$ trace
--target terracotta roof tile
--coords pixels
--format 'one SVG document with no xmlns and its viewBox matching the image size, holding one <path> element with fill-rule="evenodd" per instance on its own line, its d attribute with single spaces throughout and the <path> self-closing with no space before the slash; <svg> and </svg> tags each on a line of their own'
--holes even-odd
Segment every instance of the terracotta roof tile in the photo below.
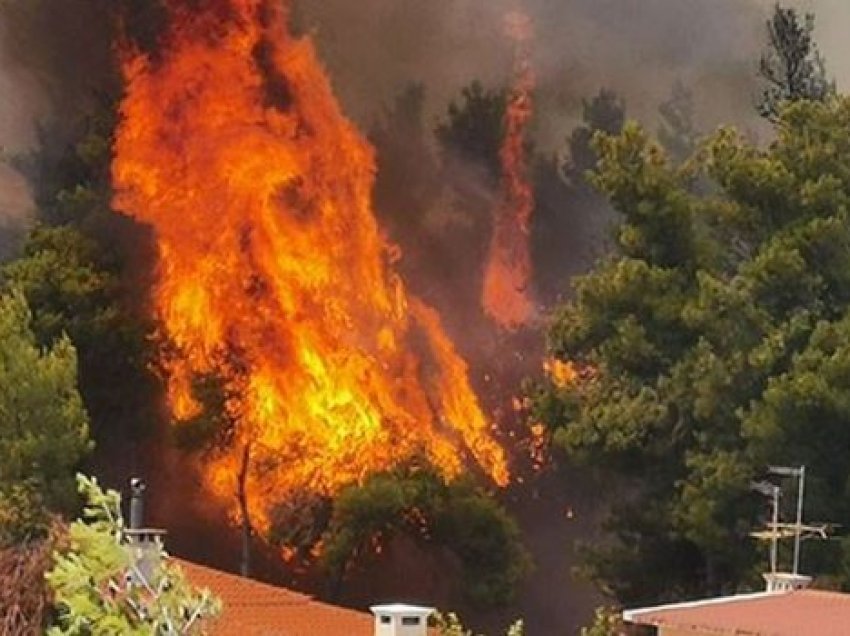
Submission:
<svg viewBox="0 0 850 636">
<path fill-rule="evenodd" d="M 269 585 L 175 558 L 190 581 L 196 586 L 209 589 L 222 600 L 224 607 L 221 615 L 214 626 L 210 636 L 350 636 L 373 636 L 374 626 L 372 615 L 318 602 L 311 597 L 282 588 Z"/>
<path fill-rule="evenodd" d="M 702 634 L 761 636 L 847 636 L 850 632 L 850 594 L 812 590 L 803 590 L 783 593 L 764 593 L 726 597 L 697 602 L 627 611 L 624 615 L 627 621 L 634 624 L 673 628 L 677 630 Z"/>
</svg>

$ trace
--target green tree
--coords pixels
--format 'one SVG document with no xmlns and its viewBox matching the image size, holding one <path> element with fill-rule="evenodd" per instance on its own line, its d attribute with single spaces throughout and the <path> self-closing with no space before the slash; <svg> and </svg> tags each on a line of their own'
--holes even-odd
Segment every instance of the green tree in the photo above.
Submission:
<svg viewBox="0 0 850 636">
<path fill-rule="evenodd" d="M 623 626 L 620 612 L 616 608 L 601 607 L 596 609 L 593 622 L 590 626 L 581 628 L 580 636 L 620 636 Z"/>
<path fill-rule="evenodd" d="M 39 347 L 32 329 L 32 316 L 23 296 L 18 290 L 0 295 L 0 456 L 3 460 L 0 464 L 0 543 L 9 544 L 46 531 L 49 511 L 67 511 L 75 504 L 73 476 L 75 468 L 91 449 L 88 433 L 88 418 L 77 388 L 77 361 L 75 349 L 67 337 L 61 337 L 48 347 Z"/>
<path fill-rule="evenodd" d="M 771 18 L 767 23 L 768 47 L 760 59 L 759 74 L 765 84 L 758 106 L 759 114 L 772 121 L 777 121 L 783 102 L 805 100 L 823 101 L 835 92 L 834 83 L 827 79 L 824 61 L 813 38 L 815 19 L 814 14 L 808 13 L 801 17 L 795 9 L 776 4 Z"/>
<path fill-rule="evenodd" d="M 599 169 L 592 179 L 622 215 L 615 251 L 576 283 L 576 299 L 559 309 L 548 337 L 551 354 L 580 368 L 579 379 L 571 386 L 537 386 L 534 414 L 552 427 L 557 441 L 577 461 L 609 470 L 610 513 L 604 527 L 608 539 L 585 548 L 585 570 L 606 591 L 623 603 L 655 602 L 757 585 L 761 556 L 747 536 L 762 515 L 762 504 L 749 490 L 749 483 L 770 462 L 811 465 L 806 515 L 844 523 L 850 522 L 850 453 L 835 451 L 848 443 L 850 392 L 842 376 L 850 348 L 850 205 L 850 100 L 837 98 L 821 102 L 802 101 L 787 106 L 777 123 L 778 138 L 766 149 L 755 148 L 731 130 L 720 131 L 686 167 L 673 167 L 661 148 L 631 123 L 620 136 L 598 137 Z M 844 586 L 840 543 L 807 546 L 805 564 L 819 574 L 838 576 Z M 703 194 L 689 188 L 697 173 L 715 185 Z"/>
<path fill-rule="evenodd" d="M 370 552 L 376 541 L 386 540 L 402 532 L 414 537 L 449 549 L 461 560 L 464 572 L 464 588 L 471 601 L 483 604 L 501 604 L 511 599 L 518 583 L 528 571 L 530 560 L 520 542 L 519 531 L 515 523 L 494 500 L 465 481 L 446 484 L 432 472 L 419 471 L 410 473 L 402 472 L 373 474 L 362 486 L 353 486 L 341 492 L 334 502 L 329 527 L 324 537 L 322 561 L 334 576 L 341 577 L 349 565 L 357 562 Z"/>
<path fill-rule="evenodd" d="M 146 555 L 155 565 L 150 572 L 133 562 L 125 536 L 119 494 L 112 490 L 103 491 L 95 480 L 79 475 L 78 487 L 86 502 L 82 518 L 71 525 L 68 532 L 67 545 L 56 553 L 54 567 L 47 575 L 47 580 L 56 597 L 57 622 L 47 633 L 51 635 L 112 634 L 151 636 L 162 634 L 200 634 L 208 623 L 220 610 L 220 603 L 207 590 L 197 591 L 188 583 L 179 567 L 168 562 L 160 544 L 153 545 L 154 554 Z"/>
<path fill-rule="evenodd" d="M 79 356 L 79 389 L 92 420 L 93 436 L 108 449 L 112 439 L 124 444 L 150 430 L 154 409 L 155 380 L 149 370 L 151 361 L 147 337 L 151 326 L 133 317 L 122 301 L 121 270 L 114 255 L 74 227 L 38 225 L 29 233 L 20 257 L 0 266 L 0 289 L 20 289 L 32 311 L 32 329 L 40 346 L 46 346 L 65 333 L 72 340 Z"/>
</svg>

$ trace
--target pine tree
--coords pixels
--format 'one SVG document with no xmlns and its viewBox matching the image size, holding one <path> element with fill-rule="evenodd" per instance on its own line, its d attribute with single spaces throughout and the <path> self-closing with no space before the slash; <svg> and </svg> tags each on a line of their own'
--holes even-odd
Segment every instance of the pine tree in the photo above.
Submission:
<svg viewBox="0 0 850 636">
<path fill-rule="evenodd" d="M 813 14 L 807 13 L 801 18 L 795 9 L 776 4 L 772 18 L 767 23 L 768 47 L 760 60 L 759 73 L 767 85 L 758 104 L 759 114 L 775 123 L 784 102 L 803 100 L 822 101 L 836 92 L 834 83 L 827 79 L 824 61 L 813 38 L 815 19 Z"/>
<path fill-rule="evenodd" d="M 73 470 L 92 447 L 88 437 L 88 418 L 77 390 L 77 359 L 75 349 L 64 335 L 49 347 L 41 349 L 31 328 L 32 316 L 22 293 L 14 291 L 0 296 L 0 456 L 3 460 L 0 464 L 0 544 L 8 545 L 44 533 L 47 528 L 49 511 L 66 511 L 75 504 Z"/>
</svg>

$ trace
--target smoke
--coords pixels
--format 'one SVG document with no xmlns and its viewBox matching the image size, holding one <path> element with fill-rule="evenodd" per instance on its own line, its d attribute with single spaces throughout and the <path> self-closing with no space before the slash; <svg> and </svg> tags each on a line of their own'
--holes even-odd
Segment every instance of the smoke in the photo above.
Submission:
<svg viewBox="0 0 850 636">
<path fill-rule="evenodd" d="M 10 39 L 7 25 L 0 22 L 0 94 L 4 95 L 0 103 L 0 147 L 2 154 L 0 165 L 0 259 L 12 253 L 17 239 L 34 206 L 30 190 L 25 179 L 10 166 L 9 162 L 14 156 L 30 151 L 35 141 L 35 123 L 46 107 L 46 101 L 35 77 L 18 66 L 4 52 Z"/>
<path fill-rule="evenodd" d="M 541 0 L 460 0 L 424 3 L 418 0 L 327 0 L 322 3 L 298 1 L 296 16 L 299 27 L 313 33 L 335 80 L 337 90 L 352 116 L 367 125 L 375 114 L 376 104 L 386 103 L 407 83 L 418 80 L 428 87 L 430 116 L 436 117 L 461 86 L 476 78 L 487 84 L 506 85 L 510 68 L 510 46 L 503 34 L 502 21 L 506 12 L 519 6 L 531 15 L 536 27 L 535 57 L 539 81 L 537 143 L 543 147 L 559 145 L 580 111 L 581 99 L 597 92 L 602 85 L 614 89 L 626 98 L 630 115 L 652 124 L 658 104 L 665 98 L 677 77 L 692 87 L 700 107 L 699 120 L 707 130 L 726 121 L 748 124 L 752 117 L 754 63 L 762 42 L 764 9 L 759 0 Z"/>
<path fill-rule="evenodd" d="M 658 105 L 668 97 L 673 81 L 680 79 L 693 90 L 698 127 L 705 132 L 726 121 L 747 128 L 759 124 L 753 105 L 758 92 L 756 77 L 757 58 L 764 45 L 764 24 L 774 0 L 430 0 L 296 0 L 296 27 L 313 35 L 347 113 L 368 131 L 404 88 L 417 81 L 426 87 L 423 123 L 427 135 L 463 86 L 476 79 L 491 87 L 507 86 L 511 80 L 511 45 L 503 30 L 503 16 L 518 5 L 532 17 L 537 35 L 533 52 L 538 84 L 535 142 L 540 151 L 558 151 L 580 116 L 582 101 L 607 86 L 624 97 L 629 117 L 636 117 L 654 129 Z M 9 153 L 25 152 L 37 143 L 35 122 L 51 120 L 72 124 L 97 92 L 114 89 L 109 7 L 118 0 L 17 0 L 2 7 L 0 29 L 0 144 Z M 478 273 L 461 264 L 481 259 L 467 238 L 478 235 L 477 226 L 466 231 L 462 224 L 478 222 L 456 212 L 435 185 L 433 209 L 417 238 L 423 258 L 439 271 L 430 278 L 461 280 L 460 292 L 442 305 L 462 306 Z M 542 516 L 526 519 L 540 534 L 555 526 L 559 530 L 538 546 L 544 573 L 532 583 L 538 602 L 528 614 L 542 623 L 538 633 L 554 633 L 556 624 L 566 628 L 580 610 L 570 607 L 567 619 L 562 611 L 564 592 L 573 599 L 576 588 L 565 563 L 545 569 L 567 542 L 564 531 Z M 799 0 L 798 5 L 818 13 L 818 41 L 840 86 L 850 87 L 850 58 L 843 27 L 850 21 L 850 5 L 844 0 Z M 6 167 L 0 167 L 0 237 L 5 219 L 22 219 L 33 206 L 24 181 Z M 452 177 L 472 192 L 466 198 L 479 201 L 478 207 L 489 211 L 494 198 L 475 168 L 458 164 Z M 465 332 L 463 346 L 486 348 L 492 344 L 463 312 L 457 310 L 447 318 Z M 487 364 L 501 377 L 520 365 L 501 340 L 486 352 Z M 468 260 L 447 258 L 427 236 L 453 233 L 466 241 L 456 247 Z M 163 509 L 163 522 L 171 527 L 193 516 Z M 176 533 L 192 544 L 197 535 L 194 528 Z M 410 146 L 402 136 L 398 156 L 411 156 Z M 557 498 L 531 502 L 539 508 L 556 506 Z M 166 472 L 168 458 L 158 458 L 164 473 L 178 474 L 179 468 Z M 430 298 L 447 293 L 442 287 L 424 292 Z M 588 233 L 576 232 L 564 253 Z M 391 184 L 396 191 L 411 188 L 401 179 Z M 427 163 L 426 147 L 420 149 L 419 168 Z M 61 125 L 51 144 L 63 144 Z M 169 505 L 180 506 L 178 498 L 162 497 Z M 577 478 L 572 486 L 580 495 L 583 486 Z M 146 3 L 121 0 L 121 4 L 142 6 Z"/>
<path fill-rule="evenodd" d="M 33 216 L 43 183 L 50 181 L 33 170 L 29 155 L 43 150 L 57 151 L 75 139 L 74 131 L 92 103 L 117 86 L 110 78 L 112 67 L 111 16 L 102 0 L 14 0 L 0 4 L 0 89 L 4 98 L 0 103 L 0 146 L 4 160 L 0 164 L 0 258 L 10 256 Z M 27 165 L 25 176 L 15 169 L 14 165 Z"/>
</svg>

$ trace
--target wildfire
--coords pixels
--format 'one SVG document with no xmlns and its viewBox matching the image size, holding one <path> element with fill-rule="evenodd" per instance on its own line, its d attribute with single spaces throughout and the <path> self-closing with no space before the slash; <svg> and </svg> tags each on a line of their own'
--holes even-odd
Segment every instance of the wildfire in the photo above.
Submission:
<svg viewBox="0 0 850 636">
<path fill-rule="evenodd" d="M 503 199 L 496 214 L 488 261 L 485 270 L 483 294 L 484 311 L 501 327 L 513 330 L 529 322 L 534 312 L 530 289 L 532 269 L 529 245 L 530 223 L 534 205 L 533 189 L 529 181 L 525 142 L 527 128 L 533 114 L 533 94 L 535 79 L 530 60 L 530 44 L 532 37 L 532 26 L 529 18 L 521 13 L 510 13 L 506 22 L 506 30 L 515 45 L 515 79 L 507 105 L 505 125 L 505 137 L 501 151 Z"/>
<path fill-rule="evenodd" d="M 224 0 L 194 4 L 171 0 L 163 48 L 154 59 L 125 50 L 123 66 L 126 84 L 113 166 L 116 209 L 154 228 L 160 264 L 152 299 L 172 353 L 164 362 L 168 377 L 168 399 L 177 424 L 198 415 L 205 407 L 195 388 L 199 377 L 214 376 L 223 384 L 231 429 L 202 468 L 213 493 L 232 500 L 238 475 L 248 457 L 246 491 L 253 521 L 260 530 L 269 528 L 271 507 L 295 492 L 332 494 L 342 486 L 414 457 L 427 457 L 447 478 L 459 474 L 470 457 L 500 486 L 509 479 L 504 452 L 494 440 L 469 381 L 466 364 L 455 351 L 435 311 L 410 295 L 391 267 L 392 249 L 382 238 L 370 203 L 375 169 L 372 149 L 340 110 L 310 39 L 293 37 L 286 31 L 287 11 L 278 0 Z"/>
<path fill-rule="evenodd" d="M 544 361 L 543 367 L 546 374 L 554 385 L 559 388 L 564 388 L 573 385 L 579 378 L 581 374 L 575 365 L 571 362 L 558 359 L 553 357 Z"/>
</svg>

